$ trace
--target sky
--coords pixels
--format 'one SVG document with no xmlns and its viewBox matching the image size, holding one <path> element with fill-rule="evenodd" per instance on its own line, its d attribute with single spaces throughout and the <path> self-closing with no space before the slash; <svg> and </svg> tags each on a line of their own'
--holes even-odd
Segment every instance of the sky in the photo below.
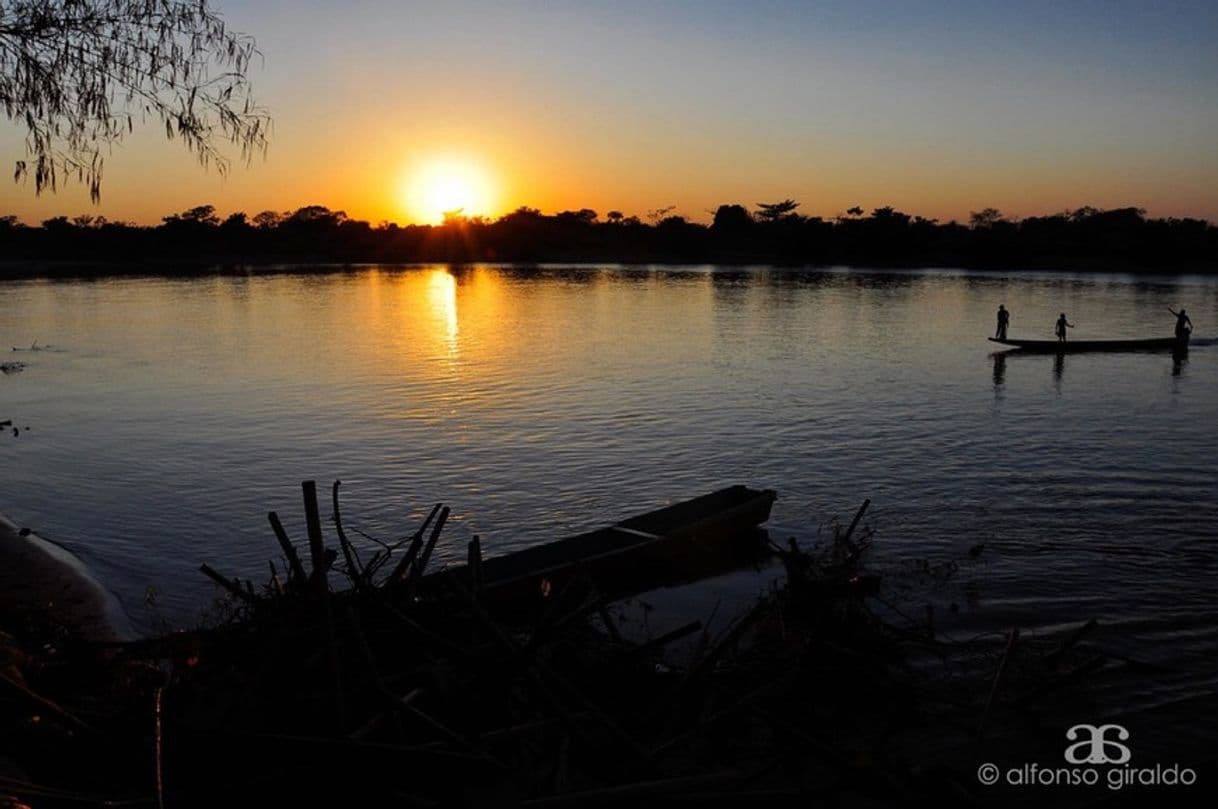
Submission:
<svg viewBox="0 0 1218 809">
<path fill-rule="evenodd" d="M 867 210 L 885 205 L 946 221 L 992 206 L 1015 218 L 1086 206 L 1145 208 L 1151 216 L 1218 216 L 1218 3 L 1165 1 L 851 2 L 438 2 L 212 0 L 232 27 L 254 35 L 265 58 L 251 71 L 256 97 L 275 119 L 270 150 L 248 167 L 237 161 L 227 178 L 205 169 L 154 125 L 138 131 L 107 155 L 100 206 L 78 185 L 36 198 L 33 187 L 0 179 L 0 216 L 11 212 L 31 224 L 51 216 L 85 214 L 141 223 L 205 203 L 228 212 L 284 211 L 316 203 L 374 222 L 435 222 L 445 206 L 493 217 L 525 204 L 547 212 L 583 208 L 641 216 L 666 206 L 695 221 L 707 221 L 718 204 L 799 200 L 804 214 L 832 217 L 857 204 Z M 10 164 L 24 156 L 23 129 L 0 118 L 0 159 Z"/>
</svg>

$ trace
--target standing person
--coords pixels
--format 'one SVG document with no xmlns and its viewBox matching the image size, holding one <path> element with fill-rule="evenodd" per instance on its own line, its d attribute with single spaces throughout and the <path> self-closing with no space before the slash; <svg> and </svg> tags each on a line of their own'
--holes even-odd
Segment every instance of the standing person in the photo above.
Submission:
<svg viewBox="0 0 1218 809">
<path fill-rule="evenodd" d="M 1006 310 L 1004 305 L 1000 304 L 997 313 L 997 329 L 995 338 L 999 340 L 1005 340 L 1007 337 L 1007 333 L 1010 317 L 1010 311 Z"/>
<path fill-rule="evenodd" d="M 1067 320 L 1065 313 L 1061 313 L 1059 318 L 1056 323 L 1055 331 L 1059 342 L 1066 342 L 1066 328 L 1074 328 L 1074 324 L 1070 324 Z"/>
<path fill-rule="evenodd" d="M 1177 319 L 1175 330 L 1175 336 L 1178 341 L 1187 339 L 1191 333 L 1192 329 L 1192 324 L 1190 318 L 1188 317 L 1184 308 L 1177 312 L 1168 307 L 1168 311 L 1175 315 Z"/>
</svg>

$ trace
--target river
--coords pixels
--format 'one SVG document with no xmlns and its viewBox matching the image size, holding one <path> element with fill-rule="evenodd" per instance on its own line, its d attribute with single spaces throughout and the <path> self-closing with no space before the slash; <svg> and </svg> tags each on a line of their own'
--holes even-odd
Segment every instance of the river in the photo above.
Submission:
<svg viewBox="0 0 1218 809">
<path fill-rule="evenodd" d="M 437 561 L 459 559 L 470 534 L 481 534 L 487 554 L 545 541 L 736 482 L 778 490 L 770 532 L 809 541 L 869 496 L 876 537 L 873 562 L 899 592 L 921 565 L 958 564 L 956 574 L 922 592 L 960 632 L 1051 629 L 1095 618 L 1119 648 L 1173 669 L 1156 701 L 1214 691 L 1218 676 L 1218 347 L 1200 338 L 1183 362 L 1162 353 L 996 357 L 987 340 L 1000 302 L 1013 312 L 1010 336 L 1050 338 L 1058 313 L 1068 313 L 1075 338 L 1170 335 L 1175 321 L 1165 309 L 1186 306 L 1200 337 L 1218 335 L 1218 279 L 1091 274 L 639 266 L 575 267 L 283 268 L 263 273 L 0 282 L 0 342 L 25 369 L 0 377 L 0 419 L 13 419 L 21 433 L 0 435 L 0 510 L 76 551 L 119 598 L 134 625 L 143 631 L 190 623 L 213 592 L 197 564 L 260 579 L 277 550 L 264 514 L 277 509 L 296 538 L 304 538 L 298 481 L 341 479 L 346 523 L 382 540 L 406 535 L 436 501 L 454 509 Z"/>
</svg>

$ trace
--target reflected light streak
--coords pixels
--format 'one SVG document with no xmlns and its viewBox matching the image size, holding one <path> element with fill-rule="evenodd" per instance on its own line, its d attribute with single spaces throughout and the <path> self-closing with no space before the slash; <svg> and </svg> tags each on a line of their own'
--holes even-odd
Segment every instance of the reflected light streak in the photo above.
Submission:
<svg viewBox="0 0 1218 809">
<path fill-rule="evenodd" d="M 443 337 L 447 348 L 449 359 L 455 361 L 458 354 L 459 325 L 456 299 L 457 289 L 456 279 L 444 269 L 436 269 L 429 274 L 427 290 L 427 301 L 433 320 Z"/>
</svg>

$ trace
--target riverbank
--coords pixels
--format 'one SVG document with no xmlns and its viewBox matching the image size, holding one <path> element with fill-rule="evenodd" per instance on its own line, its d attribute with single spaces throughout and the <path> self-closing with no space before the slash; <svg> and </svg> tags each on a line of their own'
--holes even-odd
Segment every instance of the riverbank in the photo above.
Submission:
<svg viewBox="0 0 1218 809">
<path fill-rule="evenodd" d="M 876 537 L 862 520 L 866 506 L 815 551 L 793 539 L 767 543 L 786 574 L 780 583 L 715 626 L 695 621 L 658 636 L 636 637 L 616 604 L 588 578 L 566 578 L 533 609 L 508 611 L 480 582 L 473 545 L 470 567 L 429 577 L 422 568 L 445 523 L 435 512 L 408 540 L 361 558 L 346 541 L 337 505 L 329 543 L 312 515 L 308 547 L 280 538 L 283 553 L 261 586 L 206 568 L 225 596 L 221 619 L 210 627 L 142 641 L 19 649 L 8 643 L 1 720 L 10 728 L 4 754 L 21 775 L 0 774 L 0 792 L 46 807 L 127 803 L 183 806 L 262 805 L 272 801 L 464 806 L 717 805 L 897 805 L 916 800 L 936 806 L 1025 806 L 1030 788 L 1041 806 L 1128 806 L 1166 793 L 1182 807 L 1213 793 L 1203 779 L 1200 786 L 1133 783 L 1096 785 L 989 783 L 990 765 L 1007 774 L 1060 766 L 1067 724 L 1131 723 L 1140 767 L 1157 761 L 1192 779 L 1212 777 L 1212 757 L 1197 752 L 1206 729 L 1180 727 L 1177 741 L 1146 733 L 1147 718 L 1113 712 L 1098 700 L 1095 681 L 1143 676 L 1127 661 L 1095 645 L 1095 620 L 1047 633 L 957 640 L 938 633 L 933 622 L 897 617 L 885 605 L 885 588 L 866 563 Z"/>
</svg>

